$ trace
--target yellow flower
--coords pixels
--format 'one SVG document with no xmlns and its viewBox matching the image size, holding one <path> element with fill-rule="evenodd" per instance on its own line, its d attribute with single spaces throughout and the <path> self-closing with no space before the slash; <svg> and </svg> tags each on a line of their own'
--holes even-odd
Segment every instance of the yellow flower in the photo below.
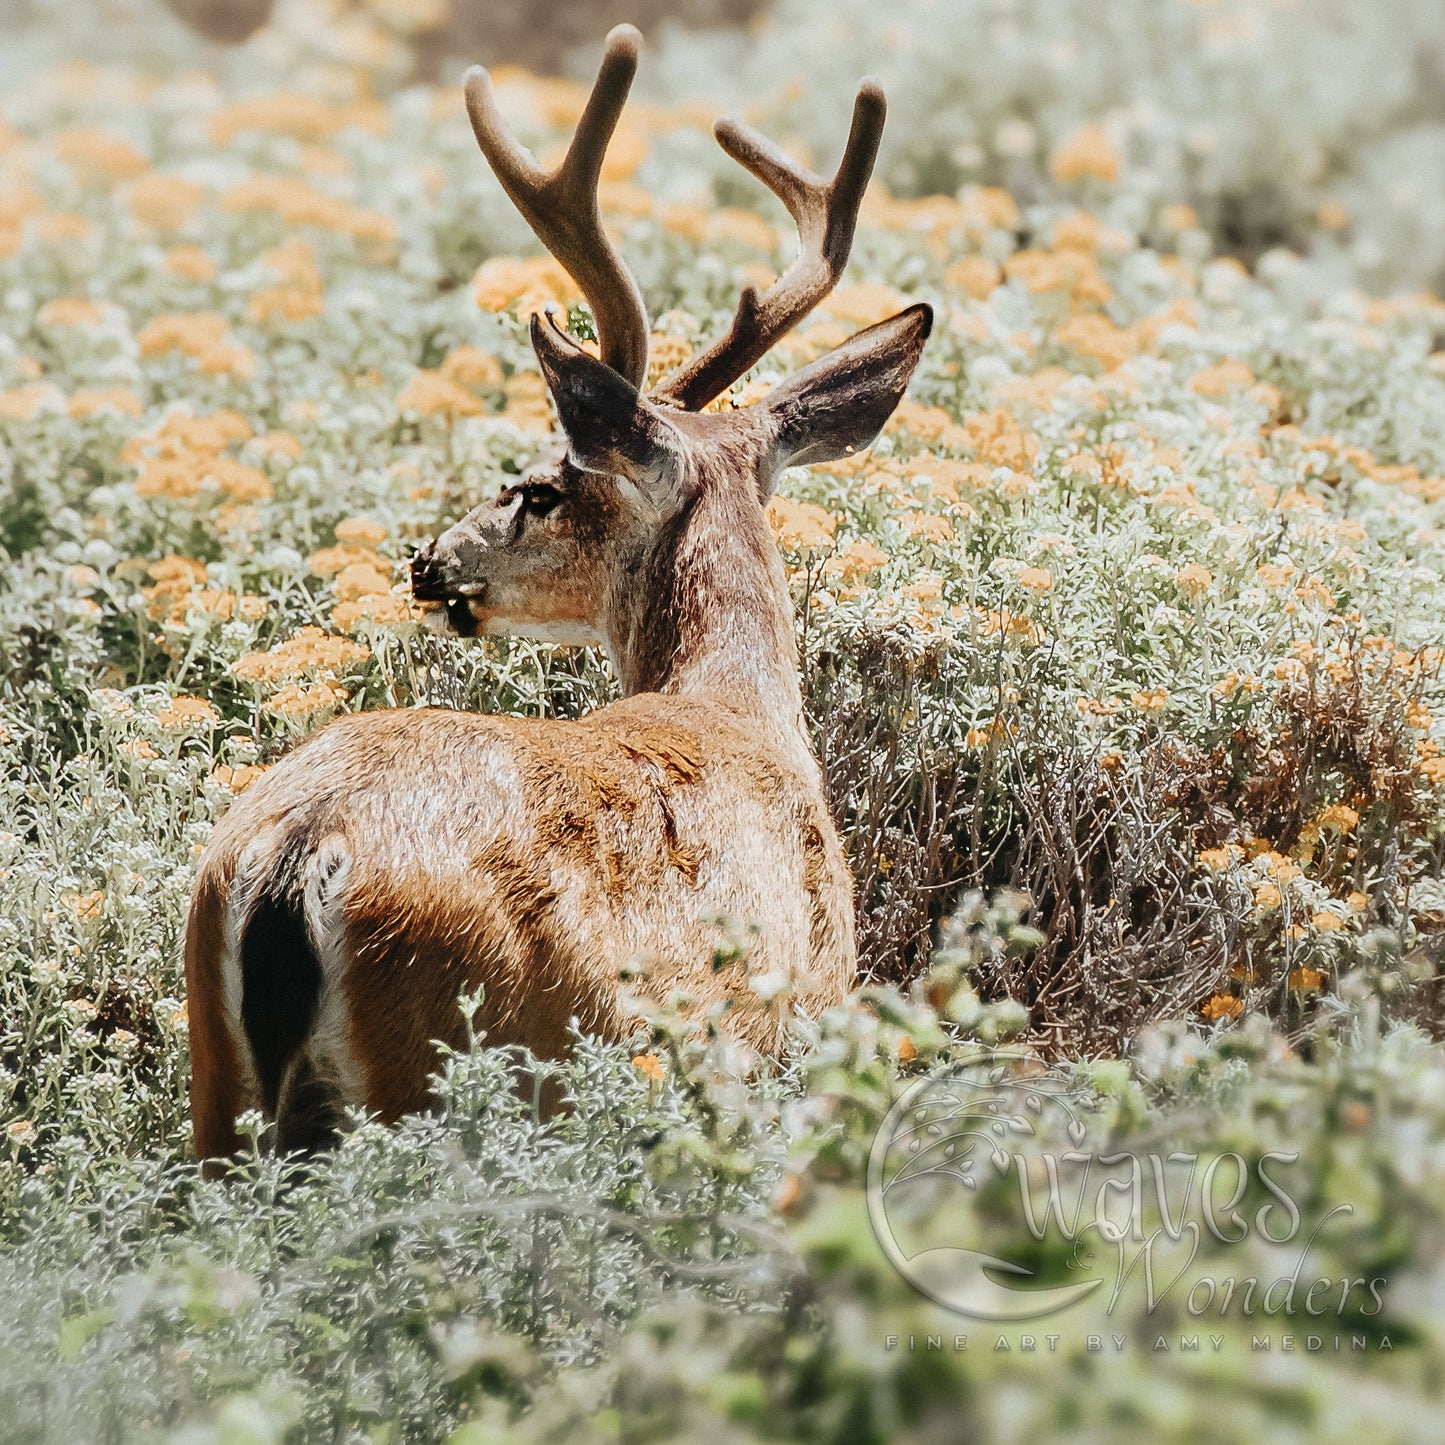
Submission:
<svg viewBox="0 0 1445 1445">
<path fill-rule="evenodd" d="M 1214 1021 L 1225 1019 L 1237 1019 L 1243 1011 L 1243 1000 L 1228 994 L 1216 994 L 1201 1008 L 1201 1014 L 1207 1019 Z"/>
<path fill-rule="evenodd" d="M 548 302 L 570 304 L 581 299 L 581 293 L 566 271 L 552 257 L 520 258 L 502 256 L 490 258 L 481 265 L 473 280 L 473 296 L 478 307 L 483 310 L 502 311 L 515 308 L 526 313 L 544 308 Z"/>
<path fill-rule="evenodd" d="M 911 536 L 923 538 L 932 543 L 944 543 L 954 538 L 954 531 L 947 519 L 939 515 L 922 512 L 912 512 L 904 516 L 901 520 Z"/>
<path fill-rule="evenodd" d="M 1257 567 L 1256 576 L 1263 585 L 1270 588 L 1281 588 L 1288 585 L 1295 571 L 1293 563 L 1282 564 L 1263 564 Z"/>
<path fill-rule="evenodd" d="M 982 255 L 969 255 L 951 265 L 945 273 L 945 283 L 962 290 L 975 299 L 984 299 L 997 287 L 1002 278 L 999 266 Z"/>
<path fill-rule="evenodd" d="M 190 312 L 158 315 L 142 326 L 135 337 L 141 356 L 151 356 L 176 349 L 197 359 L 223 343 L 229 332 L 229 324 L 224 316 L 215 312 Z"/>
<path fill-rule="evenodd" d="M 892 287 L 878 283 L 861 283 L 837 288 L 820 306 L 830 315 L 840 321 L 859 326 L 871 325 L 893 315 L 905 307 L 907 299 Z"/>
<path fill-rule="evenodd" d="M 353 601 L 339 603 L 331 613 L 331 623 L 343 632 L 353 633 L 362 623 L 367 622 L 391 626 L 409 620 L 412 614 L 407 599 L 389 593 L 384 594 L 377 593 L 362 596 Z"/>
<path fill-rule="evenodd" d="M 75 893 L 62 893 L 57 900 L 60 905 L 69 911 L 78 919 L 82 919 L 99 917 L 103 911 L 105 895 L 102 889 L 83 894 Z"/>
<path fill-rule="evenodd" d="M 301 676 L 309 672 L 330 676 L 366 660 L 370 655 L 369 649 L 346 638 L 326 634 L 319 627 L 307 626 L 271 650 L 245 654 L 230 666 L 233 675 L 252 682 L 268 682 Z"/>
<path fill-rule="evenodd" d="M 67 405 L 67 413 L 71 418 L 84 419 L 107 411 L 137 417 L 143 415 L 144 407 L 140 398 L 130 389 L 121 386 L 101 389 L 80 389 L 71 396 Z"/>
<path fill-rule="evenodd" d="M 1294 862 L 1272 849 L 1267 849 L 1256 855 L 1256 860 L 1264 865 L 1266 874 L 1285 884 L 1295 880 L 1301 876 L 1301 870 Z"/>
<path fill-rule="evenodd" d="M 178 176 L 154 172 L 139 179 L 130 187 L 126 197 L 127 204 L 137 220 L 156 231 L 170 233 L 183 230 L 206 198 L 206 188 Z"/>
<path fill-rule="evenodd" d="M 135 488 L 137 496 L 158 496 L 184 500 L 197 496 L 209 483 L 237 502 L 269 500 L 273 493 L 272 485 L 264 472 L 226 456 L 194 452 L 175 457 L 155 457 L 142 460 Z"/>
<path fill-rule="evenodd" d="M 255 447 L 265 457 L 279 456 L 292 460 L 300 459 L 305 450 L 299 439 L 286 431 L 270 431 L 255 439 Z"/>
<path fill-rule="evenodd" d="M 1021 472 L 1030 470 L 1038 453 L 1039 445 L 1037 437 L 1022 429 L 1007 410 L 999 409 L 991 412 L 971 414 L 964 419 L 963 428 L 966 444 L 971 447 L 982 461 Z"/>
<path fill-rule="evenodd" d="M 847 585 L 858 582 L 886 565 L 890 560 L 889 555 L 867 540 L 859 539 L 845 544 L 835 556 L 830 558 L 823 571 L 830 580 L 836 579 Z"/>
<path fill-rule="evenodd" d="M 1333 804 L 1324 809 L 1315 821 L 1320 829 L 1332 830 L 1341 834 L 1352 831 L 1360 821 L 1358 811 L 1344 804 Z"/>
<path fill-rule="evenodd" d="M 357 561 L 346 566 L 337 575 L 334 586 L 338 600 L 344 602 L 356 601 L 360 598 L 390 594 L 391 581 L 388 571 L 364 561 Z"/>
<path fill-rule="evenodd" d="M 388 565 L 382 557 L 370 547 L 357 541 L 343 539 L 339 545 L 320 549 L 307 559 L 308 567 L 318 575 L 327 576 L 337 573 L 359 561 L 368 562 L 378 569 L 383 569 Z"/>
<path fill-rule="evenodd" d="M 263 254 L 262 261 L 277 278 L 277 283 L 255 293 L 248 304 L 247 319 L 262 324 L 273 321 L 296 322 L 321 314 L 324 309 L 324 284 L 313 247 L 304 241 L 292 240 Z"/>
<path fill-rule="evenodd" d="M 55 212 L 36 218 L 35 229 L 36 238 L 47 245 L 87 239 L 90 233 L 90 225 L 84 216 L 74 212 Z"/>
<path fill-rule="evenodd" d="M 693 347 L 685 338 L 669 333 L 653 332 L 649 340 L 647 386 L 654 386 L 664 377 L 690 360 L 693 354 Z M 728 397 L 729 393 L 724 393 L 724 398 Z"/>
<path fill-rule="evenodd" d="M 1237 844 L 1228 844 L 1221 847 L 1201 850 L 1197 858 L 1201 865 L 1213 872 L 1223 872 L 1242 856 L 1242 851 Z"/>
<path fill-rule="evenodd" d="M 633 1057 L 631 1063 L 638 1072 L 655 1083 L 661 1083 L 665 1078 L 665 1069 L 657 1055 L 650 1053 L 643 1053 Z"/>
<path fill-rule="evenodd" d="M 725 206 L 712 209 L 708 217 L 706 240 L 710 243 L 721 241 L 732 241 L 759 251 L 770 252 L 777 243 L 777 234 L 773 226 L 755 212 L 738 208 Z"/>
<path fill-rule="evenodd" d="M 522 372 L 508 378 L 505 389 L 507 400 L 502 416 L 523 431 L 545 434 L 551 429 L 551 409 L 545 382 L 539 374 L 532 372 Z"/>
<path fill-rule="evenodd" d="M 270 211 L 290 225 L 309 225 L 350 235 L 355 240 L 369 244 L 383 255 L 389 255 L 395 244 L 398 226 L 390 216 L 357 207 L 320 191 L 295 178 L 277 175 L 257 175 L 231 188 L 221 199 L 221 210 L 234 212 Z"/>
<path fill-rule="evenodd" d="M 965 745 L 972 749 L 981 749 L 1007 735 L 1009 730 L 1002 718 L 994 717 L 986 727 L 973 727 L 968 730 L 965 737 Z"/>
<path fill-rule="evenodd" d="M 1158 711 L 1163 709 L 1167 704 L 1170 698 L 1169 690 L 1161 687 L 1137 691 L 1132 694 L 1130 701 L 1133 706 L 1142 711 Z"/>
<path fill-rule="evenodd" d="M 1008 191 L 1001 187 L 969 185 L 960 193 L 960 202 L 966 228 L 976 232 L 991 230 L 1017 231 L 1022 223 L 1019 207 Z"/>
<path fill-rule="evenodd" d="M 309 142 L 327 140 L 350 126 L 381 134 L 387 130 L 388 114 L 383 104 L 369 101 L 340 104 L 302 92 L 275 92 L 232 103 L 213 115 L 210 124 L 211 140 L 217 146 L 226 148 L 237 133 L 247 129 L 282 135 Z"/>
<path fill-rule="evenodd" d="M 295 717 L 304 717 L 318 712 L 335 710 L 350 696 L 345 690 L 326 682 L 318 682 L 307 686 L 288 684 L 282 687 L 263 704 L 263 710 L 272 714 Z"/>
<path fill-rule="evenodd" d="M 33 419 L 41 410 L 59 410 L 65 407 L 65 397 L 58 387 L 48 382 L 34 382 L 21 388 L 0 392 L 0 419 L 25 421 Z"/>
<path fill-rule="evenodd" d="M 384 526 L 371 518 L 346 518 L 335 526 L 335 534 L 338 541 L 345 545 L 360 548 L 374 548 L 387 538 L 388 532 Z"/>
<path fill-rule="evenodd" d="M 1209 591 L 1213 584 L 1213 575 L 1208 569 L 1197 563 L 1189 563 L 1175 573 L 1174 581 L 1179 590 L 1191 599 L 1200 597 Z"/>
<path fill-rule="evenodd" d="M 1055 225 L 1053 237 L 1054 248 L 1093 251 L 1099 246 L 1102 232 L 1101 224 L 1097 218 L 1085 210 L 1075 210 L 1062 217 Z"/>
<path fill-rule="evenodd" d="M 1324 976 L 1320 971 L 1307 967 L 1300 967 L 1291 971 L 1288 977 L 1288 984 L 1291 989 L 1301 992 L 1313 992 L 1321 990 L 1324 980 Z"/>
<path fill-rule="evenodd" d="M 1055 150 L 1050 159 L 1050 172 L 1054 180 L 1062 184 L 1077 180 L 1094 179 L 1112 185 L 1119 181 L 1122 163 L 1120 155 L 1104 128 L 1095 121 L 1080 126 Z"/>
<path fill-rule="evenodd" d="M 780 494 L 775 494 L 769 502 L 766 511 L 768 521 L 779 546 L 791 552 L 830 547 L 838 520 L 823 508 L 811 503 L 794 501 Z"/>
<path fill-rule="evenodd" d="M 41 326 L 63 328 L 99 325 L 103 318 L 99 305 L 89 298 L 77 297 L 59 297 L 48 302 L 40 308 L 37 319 Z"/>
<path fill-rule="evenodd" d="M 1104 316 L 1091 314 L 1070 317 L 1055 328 L 1054 335 L 1056 342 L 1096 361 L 1106 370 L 1113 370 L 1121 365 L 1139 349 L 1135 335 L 1130 329 L 1118 327 Z"/>
<path fill-rule="evenodd" d="M 240 794 L 268 769 L 263 765 L 248 765 L 234 766 L 222 764 L 213 769 L 209 776 L 210 781 L 234 794 Z"/>
<path fill-rule="evenodd" d="M 1251 369 L 1243 363 L 1236 360 L 1225 360 L 1195 373 L 1190 383 L 1191 389 L 1201 396 L 1223 396 L 1235 391 L 1241 391 L 1253 385 L 1256 379 Z"/>
<path fill-rule="evenodd" d="M 416 412 L 422 415 L 440 415 L 450 418 L 482 415 L 485 409 L 481 401 L 454 381 L 448 379 L 439 371 L 419 370 L 396 399 L 399 410 Z"/>
<path fill-rule="evenodd" d="M 219 715 L 210 703 L 202 699 L 190 696 L 178 696 L 155 715 L 156 721 L 163 728 L 180 730 L 195 726 L 215 726 L 219 721 Z"/>
<path fill-rule="evenodd" d="M 87 127 L 66 129 L 55 136 L 53 147 L 58 157 L 71 167 L 81 181 L 86 183 L 127 180 L 147 169 L 148 162 L 124 137 L 98 127 Z"/>
<path fill-rule="evenodd" d="M 104 717 L 111 719 L 122 719 L 134 715 L 134 706 L 124 694 L 113 688 L 98 688 L 93 691 L 91 698 L 96 710 Z"/>
<path fill-rule="evenodd" d="M 166 252 L 164 262 L 167 271 L 178 279 L 201 283 L 208 282 L 215 278 L 216 268 L 214 263 L 202 248 L 195 246 L 175 246 Z"/>
<path fill-rule="evenodd" d="M 1053 577 L 1048 569 L 1035 566 L 1024 566 L 1018 571 L 1017 578 L 1020 585 L 1027 589 L 1041 594 L 1050 591 L 1053 585 Z"/>
<path fill-rule="evenodd" d="M 1184 203 L 1173 203 L 1163 207 L 1160 216 L 1161 225 L 1168 231 L 1177 234 L 1181 232 L 1198 228 L 1200 223 L 1200 219 L 1194 207 Z"/>
<path fill-rule="evenodd" d="M 453 348 L 443 360 L 439 373 L 445 380 L 469 389 L 503 387 L 504 379 L 500 364 L 495 357 L 471 345 L 463 344 Z"/>
<path fill-rule="evenodd" d="M 930 608 L 937 609 L 942 607 L 944 579 L 936 572 L 924 571 L 916 574 L 914 580 L 901 589 L 902 594 Z"/>
</svg>

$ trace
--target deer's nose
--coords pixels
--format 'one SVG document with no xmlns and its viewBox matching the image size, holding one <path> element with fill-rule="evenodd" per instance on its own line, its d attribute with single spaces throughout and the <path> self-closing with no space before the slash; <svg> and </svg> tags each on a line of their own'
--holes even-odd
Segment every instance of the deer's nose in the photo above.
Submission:
<svg viewBox="0 0 1445 1445">
<path fill-rule="evenodd" d="M 438 565 L 436 557 L 436 541 L 432 538 L 414 554 L 411 563 L 411 587 L 413 597 L 418 600 L 429 601 L 443 601 L 448 599 L 443 586 L 442 570 Z"/>
</svg>

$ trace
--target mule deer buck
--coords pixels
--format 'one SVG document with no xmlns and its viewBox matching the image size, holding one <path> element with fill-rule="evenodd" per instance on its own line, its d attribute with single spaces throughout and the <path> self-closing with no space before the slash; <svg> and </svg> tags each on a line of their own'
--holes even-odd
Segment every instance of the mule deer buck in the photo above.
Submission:
<svg viewBox="0 0 1445 1445">
<path fill-rule="evenodd" d="M 700 1009 L 734 999 L 724 1027 L 761 1051 L 777 1050 L 791 1008 L 813 1013 L 843 996 L 856 974 L 851 879 L 804 725 L 790 594 L 763 508 L 782 468 L 840 457 L 872 442 L 901 398 L 931 328 L 931 310 L 920 304 L 863 331 L 745 408 L 703 411 L 831 290 L 843 269 L 884 120 L 883 94 L 870 82 L 860 87 L 845 153 L 831 182 L 798 168 L 759 134 L 731 120 L 715 127 L 721 146 L 778 194 L 798 225 L 800 256 L 764 293 L 747 288 L 727 333 L 644 396 L 650 325 L 639 289 L 602 228 L 596 195 L 600 168 L 636 68 L 637 31 L 618 26 L 565 160 L 549 174 L 509 134 L 482 69 L 467 77 L 466 102 L 481 151 L 536 233 L 579 284 L 596 317 L 601 360 L 537 316 L 530 337 L 567 440 L 538 454 L 515 482 L 422 548 L 412 561 L 412 591 L 449 630 L 603 644 L 621 680 L 624 698 L 574 721 L 510 718 L 436 709 L 374 711 L 336 719 L 261 777 L 219 822 L 202 863 L 186 929 L 196 1149 L 204 1159 L 233 1153 L 237 1111 L 259 1103 L 283 1149 L 313 1148 L 334 1137 L 346 1106 L 360 1106 L 388 1122 L 427 1106 L 437 1043 L 464 1042 L 459 994 L 484 987 L 479 1023 L 488 1038 L 556 1058 L 567 1048 L 570 1025 L 622 1040 L 637 1027 L 620 997 L 619 974 L 639 960 L 653 994 L 687 993 Z M 714 972 L 720 917 L 757 925 L 744 963 Z M 758 975 L 792 980 L 779 1006 L 765 1007 L 748 984 Z"/>
</svg>

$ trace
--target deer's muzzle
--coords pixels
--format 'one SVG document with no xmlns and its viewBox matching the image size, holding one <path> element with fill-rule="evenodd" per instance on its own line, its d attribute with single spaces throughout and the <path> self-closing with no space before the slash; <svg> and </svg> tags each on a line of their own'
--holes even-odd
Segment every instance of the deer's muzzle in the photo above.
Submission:
<svg viewBox="0 0 1445 1445">
<path fill-rule="evenodd" d="M 413 597 L 416 601 L 443 603 L 450 630 L 464 637 L 474 637 L 478 629 L 477 620 L 466 598 L 462 596 L 455 580 L 448 577 L 444 564 L 438 559 L 436 539 L 432 539 L 414 554 L 411 563 L 411 588 Z M 474 584 L 465 589 L 469 595 L 477 595 L 481 589 Z"/>
</svg>

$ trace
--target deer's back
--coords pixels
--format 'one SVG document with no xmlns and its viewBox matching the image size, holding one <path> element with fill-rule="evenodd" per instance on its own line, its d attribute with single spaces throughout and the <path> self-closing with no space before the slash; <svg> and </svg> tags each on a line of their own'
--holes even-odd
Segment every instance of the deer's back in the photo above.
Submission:
<svg viewBox="0 0 1445 1445">
<path fill-rule="evenodd" d="M 757 736 L 757 728 L 723 706 L 653 696 L 624 700 L 575 722 L 514 719 L 438 710 L 369 713 L 339 719 L 286 757 L 250 788 L 219 823 L 202 866 L 200 895 L 216 900 L 225 956 L 214 960 L 237 1023 L 243 987 L 238 940 L 259 888 L 290 889 L 320 962 L 322 1023 L 332 1002 L 331 1065 L 348 1099 L 392 1118 L 423 1103 L 433 1039 L 460 1042 L 459 992 L 484 985 L 482 1024 L 493 1042 L 521 1042 L 547 1056 L 565 1049 L 570 1018 L 606 1036 L 625 1037 L 636 1023 L 619 1005 L 619 974 L 641 964 L 641 990 L 660 1000 L 679 988 L 703 1005 L 727 993 L 740 1000 L 733 1031 L 764 1049 L 777 1045 L 775 1017 L 755 1003 L 743 970 L 793 973 L 799 1002 L 812 1013 L 846 991 L 854 969 L 849 876 L 813 770 Z M 721 918 L 758 929 L 745 965 L 714 971 Z"/>
</svg>

